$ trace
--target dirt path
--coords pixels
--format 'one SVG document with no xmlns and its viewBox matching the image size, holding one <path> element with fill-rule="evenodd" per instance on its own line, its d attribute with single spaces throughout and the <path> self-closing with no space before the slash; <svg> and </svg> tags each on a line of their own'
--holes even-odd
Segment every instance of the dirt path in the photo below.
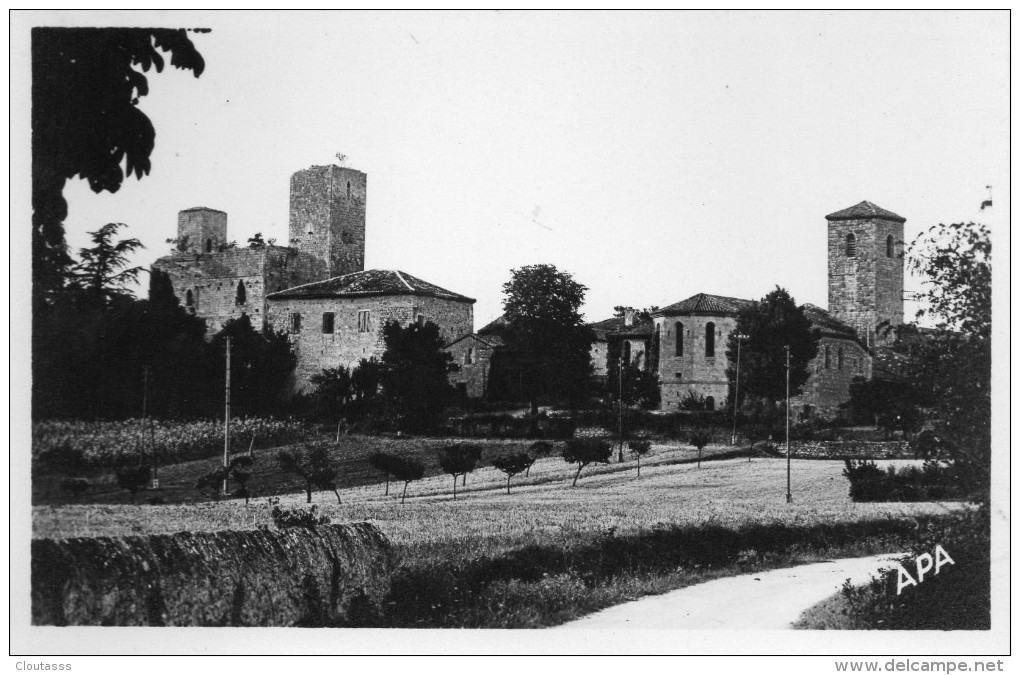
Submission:
<svg viewBox="0 0 1020 675">
<path fill-rule="evenodd" d="M 616 629 L 787 629 L 798 619 L 802 612 L 838 591 L 848 577 L 854 585 L 863 585 L 882 567 L 888 567 L 897 554 L 885 554 L 877 556 L 836 560 L 719 579 L 612 607 L 579 620 L 565 624 L 557 629 L 609 630 Z"/>
</svg>

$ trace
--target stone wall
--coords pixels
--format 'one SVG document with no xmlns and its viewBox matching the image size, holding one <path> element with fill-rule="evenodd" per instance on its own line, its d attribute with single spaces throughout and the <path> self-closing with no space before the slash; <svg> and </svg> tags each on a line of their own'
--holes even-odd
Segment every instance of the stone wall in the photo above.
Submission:
<svg viewBox="0 0 1020 675">
<path fill-rule="evenodd" d="M 914 459 L 915 455 L 906 441 L 877 442 L 873 441 L 790 441 L 791 457 L 823 459 Z M 785 455 L 785 445 L 781 443 L 775 445 L 781 454 Z"/>
<path fill-rule="evenodd" d="M 289 298 L 268 301 L 268 324 L 271 329 L 289 334 L 297 360 L 294 376 L 294 392 L 309 389 L 309 379 L 326 368 L 356 366 L 360 360 L 381 357 L 385 349 L 381 328 L 390 320 L 406 326 L 421 315 L 424 321 L 431 321 L 439 326 L 442 339 L 446 342 L 473 330 L 473 308 L 472 303 L 409 295 L 344 298 Z M 323 333 L 323 317 L 324 313 L 333 313 L 333 333 Z M 295 313 L 300 315 L 300 332 L 294 332 L 292 317 Z M 359 312 L 367 312 L 367 324 L 359 324 Z"/>
<path fill-rule="evenodd" d="M 445 350 L 452 355 L 453 363 L 457 365 L 457 369 L 449 374 L 450 383 L 469 397 L 474 398 L 483 398 L 487 391 L 492 358 L 495 352 L 494 348 L 485 342 L 473 336 L 467 336 L 446 347 Z"/>
<path fill-rule="evenodd" d="M 237 248 L 215 253 L 179 253 L 158 259 L 152 266 L 169 274 L 174 292 L 183 307 L 191 307 L 196 315 L 206 320 L 208 336 L 218 332 L 227 321 L 248 314 L 256 331 L 262 328 L 266 313 L 265 294 L 307 282 L 300 276 L 299 253 L 286 247 L 273 246 L 260 249 Z M 238 283 L 244 283 L 245 302 L 238 303 Z M 188 305 L 188 291 L 190 291 L 192 303 Z"/>
<path fill-rule="evenodd" d="M 36 625 L 155 626 L 324 626 L 363 625 L 381 613 L 395 561 L 388 539 L 370 523 L 289 529 L 51 540 L 33 540 L 31 570 L 32 623 Z"/>
<path fill-rule="evenodd" d="M 659 375 L 661 398 L 660 410 L 677 410 L 680 402 L 692 389 L 702 395 L 713 397 L 716 409 L 723 405 L 728 394 L 726 343 L 736 324 L 735 318 L 727 316 L 665 316 L 656 318 L 655 322 L 660 332 Z M 715 345 L 714 356 L 706 356 L 706 327 L 709 322 L 714 324 Z M 682 325 L 683 337 L 682 354 L 677 354 L 677 324 Z"/>
<path fill-rule="evenodd" d="M 841 416 L 840 406 L 850 400 L 850 385 L 855 377 L 871 378 L 871 357 L 860 344 L 853 340 L 823 336 L 819 341 L 818 354 L 809 366 L 810 374 L 801 394 L 791 398 L 791 413 L 799 418 L 818 417 L 832 419 Z"/>
<path fill-rule="evenodd" d="M 884 321 L 896 326 L 903 323 L 903 223 L 879 219 L 861 219 L 844 221 L 830 221 L 828 225 L 828 309 L 833 316 L 854 328 L 869 341 L 875 340 L 875 328 Z M 847 256 L 846 239 L 851 232 L 856 238 L 856 254 L 852 257 Z M 887 239 L 893 237 L 893 256 L 887 256 Z"/>
<path fill-rule="evenodd" d="M 335 166 L 314 166 L 292 174 L 290 188 L 289 245 L 308 255 L 300 257 L 301 275 L 311 282 L 364 270 L 367 191 L 367 175 L 357 170 Z"/>
</svg>

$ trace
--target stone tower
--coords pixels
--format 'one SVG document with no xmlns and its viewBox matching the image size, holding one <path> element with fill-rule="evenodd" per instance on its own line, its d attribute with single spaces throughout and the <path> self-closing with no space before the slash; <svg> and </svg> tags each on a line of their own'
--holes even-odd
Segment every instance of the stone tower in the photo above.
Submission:
<svg viewBox="0 0 1020 675">
<path fill-rule="evenodd" d="M 884 328 L 903 324 L 904 305 L 903 300 L 904 268 L 903 247 L 904 218 L 863 200 L 852 207 L 827 215 L 828 227 L 828 310 L 834 317 L 854 328 L 867 346 L 880 345 L 892 339 L 892 335 Z"/>
<path fill-rule="evenodd" d="M 208 253 L 217 251 L 219 247 L 227 242 L 227 214 L 221 211 L 204 207 L 195 207 L 178 212 L 178 249 L 183 252 Z"/>
<path fill-rule="evenodd" d="M 330 165 L 312 167 L 295 173 L 291 176 L 289 238 L 290 246 L 300 252 L 298 264 L 305 268 L 299 271 L 300 277 L 310 280 L 321 280 L 364 270 L 364 265 L 367 181 L 365 173 L 352 169 Z"/>
</svg>

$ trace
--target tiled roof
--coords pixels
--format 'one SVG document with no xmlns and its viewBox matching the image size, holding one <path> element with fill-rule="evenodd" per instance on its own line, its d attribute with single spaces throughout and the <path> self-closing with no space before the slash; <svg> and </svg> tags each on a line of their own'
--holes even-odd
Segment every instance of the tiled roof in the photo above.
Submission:
<svg viewBox="0 0 1020 675">
<path fill-rule="evenodd" d="M 868 201 L 863 201 L 853 206 L 833 213 L 826 216 L 826 219 L 830 221 L 859 220 L 863 219 L 876 218 L 904 223 L 906 219 L 892 212 L 882 208 Z"/>
<path fill-rule="evenodd" d="M 452 292 L 403 272 L 395 270 L 366 270 L 286 289 L 267 295 L 267 299 L 273 300 L 299 298 L 360 297 L 368 296 L 403 295 L 417 295 L 473 303 L 474 299 Z"/>
<path fill-rule="evenodd" d="M 444 349 L 448 348 L 457 343 L 468 338 L 471 338 L 490 347 L 499 347 L 504 345 L 504 341 L 502 337 L 495 335 L 489 335 L 483 336 L 476 333 L 467 333 L 457 338 L 444 346 Z"/>
<path fill-rule="evenodd" d="M 614 317 L 605 320 L 589 324 L 586 327 L 592 330 L 598 340 L 606 340 L 609 335 L 620 337 L 646 337 L 651 335 L 654 330 L 654 326 L 652 322 L 645 322 L 635 323 L 630 326 L 626 326 L 626 321 L 624 317 Z"/>
<path fill-rule="evenodd" d="M 818 329 L 821 333 L 837 337 L 843 337 L 847 339 L 856 339 L 857 335 L 856 330 L 845 324 L 834 317 L 827 311 L 813 304 L 807 303 L 802 306 L 806 316 L 812 324 L 812 327 Z"/>
<path fill-rule="evenodd" d="M 478 330 L 477 334 L 483 336 L 490 336 L 499 334 L 506 330 L 508 324 L 504 314 L 499 316 Z"/>
<path fill-rule="evenodd" d="M 209 211 L 219 213 L 226 213 L 220 210 L 201 206 L 196 206 L 198 207 L 193 207 L 179 211 L 182 213 L 200 211 Z"/>
<path fill-rule="evenodd" d="M 697 315 L 716 316 L 735 315 L 744 307 L 750 305 L 753 301 L 743 299 L 699 293 L 686 299 L 663 308 L 653 313 L 653 316 L 659 316 L 679 314 L 684 315 Z"/>
</svg>

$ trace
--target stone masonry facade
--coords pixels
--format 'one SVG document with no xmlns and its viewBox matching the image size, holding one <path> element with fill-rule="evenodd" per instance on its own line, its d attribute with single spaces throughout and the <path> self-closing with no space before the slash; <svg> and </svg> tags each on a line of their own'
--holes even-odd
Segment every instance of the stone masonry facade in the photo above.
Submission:
<svg viewBox="0 0 1020 675">
<path fill-rule="evenodd" d="M 462 394 L 471 398 L 483 398 L 487 395 L 492 359 L 502 341 L 491 338 L 483 338 L 475 334 L 467 334 L 448 345 L 443 349 L 451 355 L 452 363 L 457 367 L 449 375 L 449 382 Z"/>
</svg>

